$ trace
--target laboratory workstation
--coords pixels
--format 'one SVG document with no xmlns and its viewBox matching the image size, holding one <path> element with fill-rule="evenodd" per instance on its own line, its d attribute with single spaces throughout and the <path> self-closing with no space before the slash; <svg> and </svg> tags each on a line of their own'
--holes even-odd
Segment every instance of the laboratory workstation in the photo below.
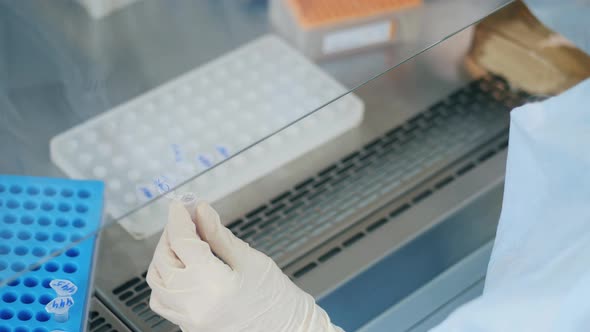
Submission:
<svg viewBox="0 0 590 332">
<path fill-rule="evenodd" d="M 590 257 L 590 108 L 590 3 L 582 1 L 503 0 L 0 0 L 0 332 L 392 332 L 590 331 Z"/>
</svg>

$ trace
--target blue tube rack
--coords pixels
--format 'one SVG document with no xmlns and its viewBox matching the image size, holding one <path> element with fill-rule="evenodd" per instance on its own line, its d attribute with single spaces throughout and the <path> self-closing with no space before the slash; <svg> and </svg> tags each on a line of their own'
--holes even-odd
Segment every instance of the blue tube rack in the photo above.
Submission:
<svg viewBox="0 0 590 332">
<path fill-rule="evenodd" d="M 0 175 L 0 332 L 49 332 L 55 330 L 69 332 L 84 331 L 91 290 L 92 271 L 94 262 L 97 232 L 101 225 L 104 194 L 104 186 L 102 182 L 19 176 Z M 66 279 L 77 285 L 78 291 L 73 296 L 75 304 L 70 310 L 68 322 L 59 323 L 45 309 L 45 305 L 58 296 L 48 283 L 54 279 Z"/>
</svg>

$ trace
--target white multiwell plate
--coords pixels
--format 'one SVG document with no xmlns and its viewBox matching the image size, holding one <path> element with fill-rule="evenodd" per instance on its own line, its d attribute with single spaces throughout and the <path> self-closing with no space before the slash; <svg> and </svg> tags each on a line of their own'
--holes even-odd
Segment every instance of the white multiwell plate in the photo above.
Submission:
<svg viewBox="0 0 590 332">
<path fill-rule="evenodd" d="M 355 95 L 349 94 L 289 126 L 287 126 L 348 90 L 299 53 L 277 37 L 270 35 L 255 40 L 142 95 L 52 138 L 50 145 L 52 161 L 70 177 L 100 179 L 106 182 L 106 207 L 111 216 L 118 218 L 151 200 L 160 194 L 204 171 L 209 170 L 183 186 L 182 190 L 193 190 L 200 198 L 213 202 L 248 184 L 356 126 L 362 121 L 364 103 Z M 137 213 L 120 220 L 121 225 L 138 240 L 161 231 L 166 220 L 165 200 L 161 200 Z M 288 127 L 209 171 L 213 166 L 284 127 Z"/>
</svg>

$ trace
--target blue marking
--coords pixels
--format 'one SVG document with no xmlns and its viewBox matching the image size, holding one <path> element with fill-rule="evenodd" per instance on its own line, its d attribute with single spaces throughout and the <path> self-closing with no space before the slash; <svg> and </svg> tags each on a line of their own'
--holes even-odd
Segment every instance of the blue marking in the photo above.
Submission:
<svg viewBox="0 0 590 332">
<path fill-rule="evenodd" d="M 216 149 L 219 153 L 225 159 L 229 157 L 230 155 L 229 150 L 228 148 L 224 146 L 218 145 L 216 148 Z"/>
<path fill-rule="evenodd" d="M 197 159 L 204 167 L 208 168 L 212 166 L 213 164 L 211 160 L 206 155 L 200 154 L 199 154 L 197 158 Z"/>
<path fill-rule="evenodd" d="M 73 292 L 75 288 L 73 286 L 67 287 L 69 286 L 65 285 L 61 287 L 61 289 L 67 292 L 71 293 Z"/>
<path fill-rule="evenodd" d="M 179 145 L 177 144 L 171 144 L 171 147 L 173 151 L 175 160 L 177 162 L 179 162 L 183 161 L 182 153 Z"/>
<path fill-rule="evenodd" d="M 171 189 L 170 185 L 166 182 L 164 181 L 168 179 L 167 178 L 163 176 L 162 177 L 155 179 L 153 183 L 159 190 L 163 192 L 167 192 Z"/>
<path fill-rule="evenodd" d="M 51 301 L 51 308 L 57 309 L 66 308 L 72 307 L 74 304 L 73 299 L 70 297 L 58 297 Z"/>
<path fill-rule="evenodd" d="M 60 290 L 67 293 L 71 295 L 77 292 L 77 287 L 72 283 L 68 281 L 62 280 L 54 280 L 50 282 L 50 287 L 54 289 L 57 291 L 59 296 L 60 294 L 59 290 Z"/>
<path fill-rule="evenodd" d="M 154 196 L 153 195 L 149 189 L 145 187 L 141 187 L 140 189 L 146 198 L 150 199 Z"/>
</svg>

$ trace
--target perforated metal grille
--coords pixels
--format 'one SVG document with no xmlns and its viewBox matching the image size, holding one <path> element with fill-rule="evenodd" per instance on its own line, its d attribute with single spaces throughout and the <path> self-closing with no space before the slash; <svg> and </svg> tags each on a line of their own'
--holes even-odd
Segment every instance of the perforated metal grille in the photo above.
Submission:
<svg viewBox="0 0 590 332">
<path fill-rule="evenodd" d="M 111 313 L 100 301 L 93 297 L 91 304 L 89 315 L 87 331 L 91 332 L 131 332 L 128 328 Z"/>
<path fill-rule="evenodd" d="M 507 147 L 507 133 L 509 110 L 535 98 L 523 93 L 510 91 L 505 82 L 497 78 L 487 78 L 474 82 L 392 130 L 315 175 L 272 199 L 267 203 L 249 212 L 228 226 L 235 234 L 276 259 L 281 257 L 276 254 L 306 245 L 305 241 L 290 241 L 288 246 L 281 236 L 302 236 L 296 230 L 321 232 L 349 217 L 354 211 L 363 208 L 380 195 L 386 195 L 406 180 L 438 162 L 456 163 L 459 158 L 445 160 L 445 156 L 464 156 L 465 148 L 473 149 L 474 141 L 478 147 L 487 146 L 472 158 L 454 166 L 451 171 L 427 188 L 415 193 L 397 204 L 392 205 L 388 216 L 368 224 L 361 230 L 343 239 L 340 244 L 323 251 L 312 257 L 290 275 L 295 280 L 360 241 L 369 233 L 375 231 L 475 167 Z M 127 281 L 112 291 L 116 297 L 156 331 L 171 331 L 162 327 L 172 325 L 149 309 L 149 291 L 144 274 Z M 346 211 L 336 210 L 335 214 L 322 214 L 324 206 L 334 210 L 334 204 L 346 207 Z M 356 195 L 354 201 L 348 201 L 351 191 Z M 283 246 L 277 252 L 271 245 L 271 240 L 277 248 Z M 323 223 L 319 231 L 318 223 Z M 398 164 L 400 160 L 405 164 Z"/>
<path fill-rule="evenodd" d="M 131 311 L 138 316 L 143 323 L 150 328 L 150 331 L 169 331 L 172 326 L 168 321 L 151 310 L 149 306 L 149 298 L 151 294 L 151 291 L 145 279 L 148 272 L 144 272 L 141 276 L 138 276 L 131 279 L 122 284 L 113 290 L 113 294 L 127 307 L 131 308 Z"/>
<path fill-rule="evenodd" d="M 305 249 L 311 240 L 326 237 L 327 233 L 334 232 L 338 225 L 349 222 L 352 215 L 402 187 L 431 172 L 438 172 L 443 167 L 456 161 L 474 148 L 506 132 L 508 127 L 509 110 L 525 102 L 528 97 L 524 94 L 510 91 L 504 81 L 494 78 L 474 82 L 406 122 L 365 145 L 362 149 L 353 153 L 263 205 L 248 213 L 244 217 L 229 224 L 229 228 L 238 236 L 279 262 L 285 262 L 293 252 Z M 415 204 L 430 195 L 436 188 L 419 193 L 411 203 Z M 474 165 L 465 165 L 463 172 Z M 492 154 L 481 156 L 489 158 Z"/>
<path fill-rule="evenodd" d="M 339 237 L 340 241 L 336 244 L 318 251 L 312 255 L 306 257 L 305 261 L 301 264 L 287 272 L 294 279 L 299 278 L 342 252 L 370 233 L 376 231 L 386 224 L 395 220 L 428 197 L 473 170 L 480 164 L 507 148 L 507 137 L 500 137 L 489 143 L 483 153 L 476 154 L 471 158 L 466 159 L 452 167 L 452 169 L 428 186 L 422 186 L 404 199 L 393 203 L 388 208 L 386 216 L 378 219 L 363 223 L 362 227 L 344 236 Z"/>
</svg>

